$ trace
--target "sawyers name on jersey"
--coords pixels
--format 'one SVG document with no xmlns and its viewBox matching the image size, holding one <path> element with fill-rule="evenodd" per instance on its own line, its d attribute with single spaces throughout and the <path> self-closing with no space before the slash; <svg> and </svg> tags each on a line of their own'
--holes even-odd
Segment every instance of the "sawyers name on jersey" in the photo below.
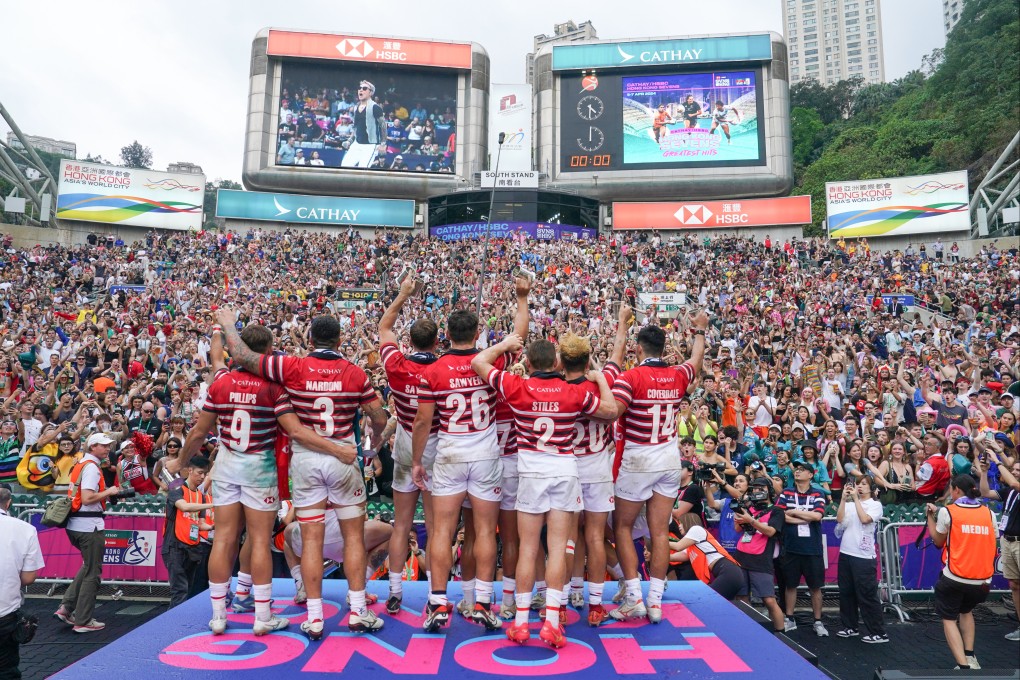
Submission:
<svg viewBox="0 0 1020 680">
<path fill-rule="evenodd" d="M 453 349 L 425 369 L 418 395 L 419 403 L 434 403 L 440 418 L 436 464 L 469 462 L 499 458 L 499 452 L 493 417 L 496 405 L 496 391 L 471 369 L 471 362 L 478 351 Z M 497 358 L 494 364 L 501 369 L 507 364 L 505 355 Z"/>
<path fill-rule="evenodd" d="M 411 433 L 414 419 L 418 409 L 418 393 L 425 368 L 436 361 L 435 356 L 428 353 L 416 353 L 409 356 L 402 354 L 395 343 L 386 343 L 381 346 L 381 357 L 389 386 L 393 393 L 398 423 L 407 433 Z M 430 434 L 438 433 L 439 428 L 439 416 L 437 411 L 434 416 Z"/>
<path fill-rule="evenodd" d="M 357 408 L 378 399 L 364 371 L 334 351 L 328 350 L 318 350 L 303 358 L 277 355 L 263 355 L 260 364 L 260 372 L 268 378 L 283 385 L 289 394 L 294 411 L 304 426 L 312 429 L 322 437 L 339 441 L 353 441 L 353 422 Z"/>
<path fill-rule="evenodd" d="M 519 476 L 544 477 L 578 476 L 573 444 L 575 436 L 575 424 L 581 416 L 593 414 L 600 406 L 599 396 L 590 392 L 584 385 L 567 383 L 559 373 L 536 372 L 526 379 L 493 367 L 487 375 L 487 382 L 495 388 L 513 412 L 518 438 L 518 472 Z"/>
<path fill-rule="evenodd" d="M 677 417 L 679 402 L 694 378 L 694 368 L 688 363 L 673 367 L 658 359 L 647 359 L 638 366 L 625 372 L 617 379 L 613 387 L 614 398 L 625 406 L 626 410 L 617 421 L 624 441 L 619 468 L 631 472 L 647 472 L 679 469 L 680 463 L 677 435 Z"/>
</svg>

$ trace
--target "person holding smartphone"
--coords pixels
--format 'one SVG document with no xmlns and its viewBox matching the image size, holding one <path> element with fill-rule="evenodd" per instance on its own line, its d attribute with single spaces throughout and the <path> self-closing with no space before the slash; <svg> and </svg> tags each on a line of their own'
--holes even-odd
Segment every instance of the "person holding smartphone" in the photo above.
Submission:
<svg viewBox="0 0 1020 680">
<path fill-rule="evenodd" d="M 889 639 L 885 632 L 878 592 L 877 571 L 876 531 L 883 514 L 882 504 L 874 498 L 875 484 L 873 477 L 865 476 L 845 487 L 838 507 L 836 535 L 841 538 L 838 568 L 838 580 L 840 600 L 840 616 L 843 627 L 835 634 L 845 638 L 858 636 L 857 622 L 859 613 L 863 621 L 866 634 L 860 639 L 870 644 L 888 643 Z"/>
</svg>

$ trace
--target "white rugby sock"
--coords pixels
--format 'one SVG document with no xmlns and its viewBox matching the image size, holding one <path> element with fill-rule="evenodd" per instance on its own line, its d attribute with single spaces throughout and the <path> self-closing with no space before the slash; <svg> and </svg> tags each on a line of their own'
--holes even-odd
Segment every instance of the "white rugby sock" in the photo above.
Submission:
<svg viewBox="0 0 1020 680">
<path fill-rule="evenodd" d="M 504 577 L 502 584 L 503 591 L 502 606 L 506 607 L 515 602 L 515 594 L 516 582 L 514 577 Z"/>
<path fill-rule="evenodd" d="M 652 577 L 649 581 L 649 592 L 647 600 L 647 604 L 652 606 L 657 605 L 661 605 L 664 589 L 664 580 Z"/>
<path fill-rule="evenodd" d="M 635 602 L 641 601 L 642 599 L 641 587 L 639 578 L 635 578 L 626 580 L 627 596 L 628 600 Z"/>
<path fill-rule="evenodd" d="M 256 584 L 253 588 L 256 619 L 262 621 L 269 621 L 272 617 L 270 608 L 271 598 L 271 584 Z"/>
<path fill-rule="evenodd" d="M 301 565 L 297 564 L 289 570 L 295 583 L 295 588 L 300 589 L 303 585 L 303 580 L 302 576 Z"/>
<path fill-rule="evenodd" d="M 601 605 L 603 600 L 604 582 L 594 583 L 596 582 L 589 582 L 588 589 L 589 596 L 588 600 L 590 605 Z"/>
<path fill-rule="evenodd" d="M 323 613 L 322 598 L 309 598 L 307 601 L 307 608 L 308 612 L 307 619 L 309 621 L 323 621 Z"/>
<path fill-rule="evenodd" d="M 402 596 L 402 572 L 396 572 L 390 571 L 388 574 L 389 588 L 389 592 L 391 596 Z"/>
<path fill-rule="evenodd" d="M 529 620 L 531 595 L 529 591 L 528 593 L 520 593 L 515 595 L 515 599 L 517 607 L 515 621 L 515 625 L 527 625 Z"/>
<path fill-rule="evenodd" d="M 475 602 L 487 605 L 492 603 L 494 588 L 492 582 L 477 580 L 475 588 Z"/>
<path fill-rule="evenodd" d="M 550 588 L 546 592 L 546 621 L 550 623 L 554 626 L 558 626 L 560 621 L 560 612 L 559 610 L 563 596 L 562 591 Z"/>
<path fill-rule="evenodd" d="M 235 591 L 235 595 L 242 597 L 249 595 L 252 589 L 252 578 L 250 574 L 239 572 L 237 576 L 237 585 Z"/>
<path fill-rule="evenodd" d="M 364 614 L 367 608 L 366 601 L 366 590 L 349 591 L 350 601 L 350 607 L 352 614 L 359 615 Z"/>
<path fill-rule="evenodd" d="M 462 581 L 463 599 L 473 606 L 475 602 L 476 579 L 467 579 Z"/>
<path fill-rule="evenodd" d="M 214 619 L 221 619 L 226 618 L 226 594 L 229 588 L 229 581 L 224 583 L 214 583 L 210 581 L 209 584 L 210 596 Z"/>
</svg>

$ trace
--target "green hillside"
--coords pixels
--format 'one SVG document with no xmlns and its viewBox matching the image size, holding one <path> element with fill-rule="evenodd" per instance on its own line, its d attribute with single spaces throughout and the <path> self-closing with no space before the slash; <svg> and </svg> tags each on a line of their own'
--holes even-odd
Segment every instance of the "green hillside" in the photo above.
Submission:
<svg viewBox="0 0 1020 680">
<path fill-rule="evenodd" d="M 827 181 L 866 179 L 968 169 L 972 190 L 1020 127 L 1020 4 L 1015 0 L 968 0 L 960 21 L 949 36 L 945 48 L 925 57 L 919 69 L 892 83 L 864 85 L 860 79 L 841 82 L 826 88 L 813 82 L 796 84 L 791 90 L 791 112 L 795 167 L 795 194 L 812 194 L 815 223 L 805 233 L 823 235 L 821 223 L 825 215 L 824 186 Z"/>
</svg>

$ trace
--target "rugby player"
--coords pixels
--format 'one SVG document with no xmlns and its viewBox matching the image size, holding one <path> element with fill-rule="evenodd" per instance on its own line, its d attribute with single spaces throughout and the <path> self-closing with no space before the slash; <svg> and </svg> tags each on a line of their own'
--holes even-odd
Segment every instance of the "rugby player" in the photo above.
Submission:
<svg viewBox="0 0 1020 680">
<path fill-rule="evenodd" d="M 247 527 L 247 545 L 251 546 L 250 566 L 254 592 L 255 621 L 253 629 L 256 636 L 287 628 L 287 620 L 273 616 L 270 610 L 272 575 L 270 544 L 273 525 L 279 505 L 275 448 L 279 427 L 307 447 L 337 457 L 350 456 L 357 451 L 322 438 L 300 424 L 283 387 L 242 369 L 224 371 L 221 328 L 214 327 L 210 350 L 215 379 L 209 389 L 203 409 L 183 445 L 180 463 L 184 467 L 212 429 L 218 430 L 218 451 L 212 475 L 212 493 L 216 516 L 216 528 L 209 560 L 209 585 L 213 614 L 209 627 L 216 636 L 225 632 L 227 624 L 225 606 L 231 571 L 237 556 L 241 528 Z M 264 353 L 272 351 L 273 337 L 271 331 L 260 325 L 246 326 L 240 337 L 253 351 Z"/>
<path fill-rule="evenodd" d="M 478 315 L 459 309 L 449 316 L 447 333 L 453 349 L 425 369 L 419 392 L 419 406 L 412 428 L 412 474 L 416 485 L 423 491 L 428 490 L 424 458 L 435 412 L 440 416 L 436 459 L 431 477 L 434 526 L 427 546 L 432 579 L 423 629 L 432 633 L 448 622 L 451 609 L 446 594 L 452 559 L 452 549 L 462 503 L 468 498 L 472 508 L 474 532 L 473 554 L 476 566 L 475 603 L 470 618 L 490 630 L 501 628 L 501 622 L 491 610 L 496 554 L 495 533 L 501 498 L 501 465 L 493 413 L 496 406 L 496 391 L 472 370 L 471 361 L 478 351 L 475 346 L 479 333 Z M 530 280 L 526 277 L 516 279 L 517 310 L 514 321 L 514 332 L 522 337 L 528 333 Z M 506 368 L 510 357 L 502 356 L 492 362 L 498 369 Z"/>
<path fill-rule="evenodd" d="M 347 448 L 351 454 L 343 459 L 323 456 L 293 438 L 290 471 L 294 503 L 303 541 L 302 570 L 307 596 L 308 618 L 300 627 L 312 640 L 322 639 L 323 621 L 321 592 L 323 568 L 322 551 L 326 511 L 334 512 L 343 533 L 345 572 L 348 578 L 351 615 L 347 623 L 352 633 L 378 630 L 384 625 L 366 605 L 364 531 L 366 500 L 364 477 L 356 461 L 354 422 L 359 406 L 369 416 L 375 429 L 372 439 L 377 442 L 389 418 L 363 370 L 345 359 L 336 350 L 341 338 L 341 326 L 334 317 L 326 315 L 315 316 L 308 331 L 314 351 L 304 357 L 268 355 L 254 351 L 247 346 L 235 329 L 235 312 L 222 306 L 217 312 L 217 319 L 223 327 L 229 352 L 234 361 L 246 370 L 279 383 L 287 390 L 297 416 L 301 423 L 323 437 Z"/>
<path fill-rule="evenodd" d="M 647 325 L 638 332 L 637 341 L 638 366 L 627 371 L 616 381 L 613 391 L 619 416 L 618 425 L 623 441 L 615 462 L 618 466 L 615 489 L 614 529 L 617 549 L 626 584 L 626 596 L 622 605 L 610 615 L 619 620 L 647 617 L 653 624 L 661 621 L 661 603 L 669 557 L 668 532 L 671 511 L 679 490 L 681 467 L 677 439 L 676 408 L 703 364 L 708 316 L 702 311 L 693 319 L 694 341 L 690 360 L 678 366 L 671 366 L 661 359 L 666 343 L 666 333 L 658 325 Z M 644 506 L 650 536 L 651 552 L 648 606 L 643 602 L 637 568 L 638 562 L 633 540 L 635 524 Z"/>
<path fill-rule="evenodd" d="M 582 415 L 600 419 L 612 419 L 616 414 L 615 400 L 605 376 L 600 371 L 589 371 L 586 376 L 598 386 L 599 394 L 595 394 L 582 385 L 567 383 L 555 369 L 557 361 L 556 346 L 543 338 L 529 343 L 525 354 L 530 374 L 526 379 L 500 369 L 493 364 L 500 356 L 519 351 L 523 341 L 514 333 L 500 343 L 481 352 L 472 361 L 471 367 L 504 398 L 513 413 L 518 437 L 518 490 L 516 506 L 520 539 L 517 579 L 517 604 L 515 622 L 506 632 L 510 640 L 523 644 L 530 638 L 528 618 L 536 562 L 541 558 L 540 541 L 543 525 L 547 525 L 548 561 L 546 567 L 546 616 L 539 638 L 554 648 L 562 648 L 567 642 L 559 619 L 564 585 L 567 581 L 566 564 L 570 538 L 576 530 L 577 514 L 582 508 L 581 491 L 574 452 L 575 424 Z"/>
<path fill-rule="evenodd" d="M 416 285 L 414 277 L 409 274 L 402 282 L 397 296 L 385 311 L 379 323 L 381 359 L 394 400 L 397 420 L 393 450 L 394 463 L 392 489 L 394 508 L 394 521 L 390 547 L 389 596 L 386 603 L 387 613 L 396 615 L 400 610 L 402 599 L 402 566 L 406 560 L 408 547 L 407 538 L 412 528 L 416 506 L 420 494 L 425 512 L 426 527 L 431 531 L 433 525 L 431 495 L 428 490 L 420 491 L 412 478 L 411 432 L 418 406 L 418 391 L 424 369 L 438 360 L 435 354 L 438 332 L 438 326 L 429 317 L 416 320 L 410 327 L 409 336 L 414 351 L 406 356 L 400 352 L 398 338 L 393 328 L 403 306 L 414 292 Z M 423 463 L 427 476 L 431 476 L 436 453 L 439 418 L 436 412 L 430 427 L 423 457 Z M 426 479 L 426 487 L 430 487 L 430 480 Z"/>
</svg>

